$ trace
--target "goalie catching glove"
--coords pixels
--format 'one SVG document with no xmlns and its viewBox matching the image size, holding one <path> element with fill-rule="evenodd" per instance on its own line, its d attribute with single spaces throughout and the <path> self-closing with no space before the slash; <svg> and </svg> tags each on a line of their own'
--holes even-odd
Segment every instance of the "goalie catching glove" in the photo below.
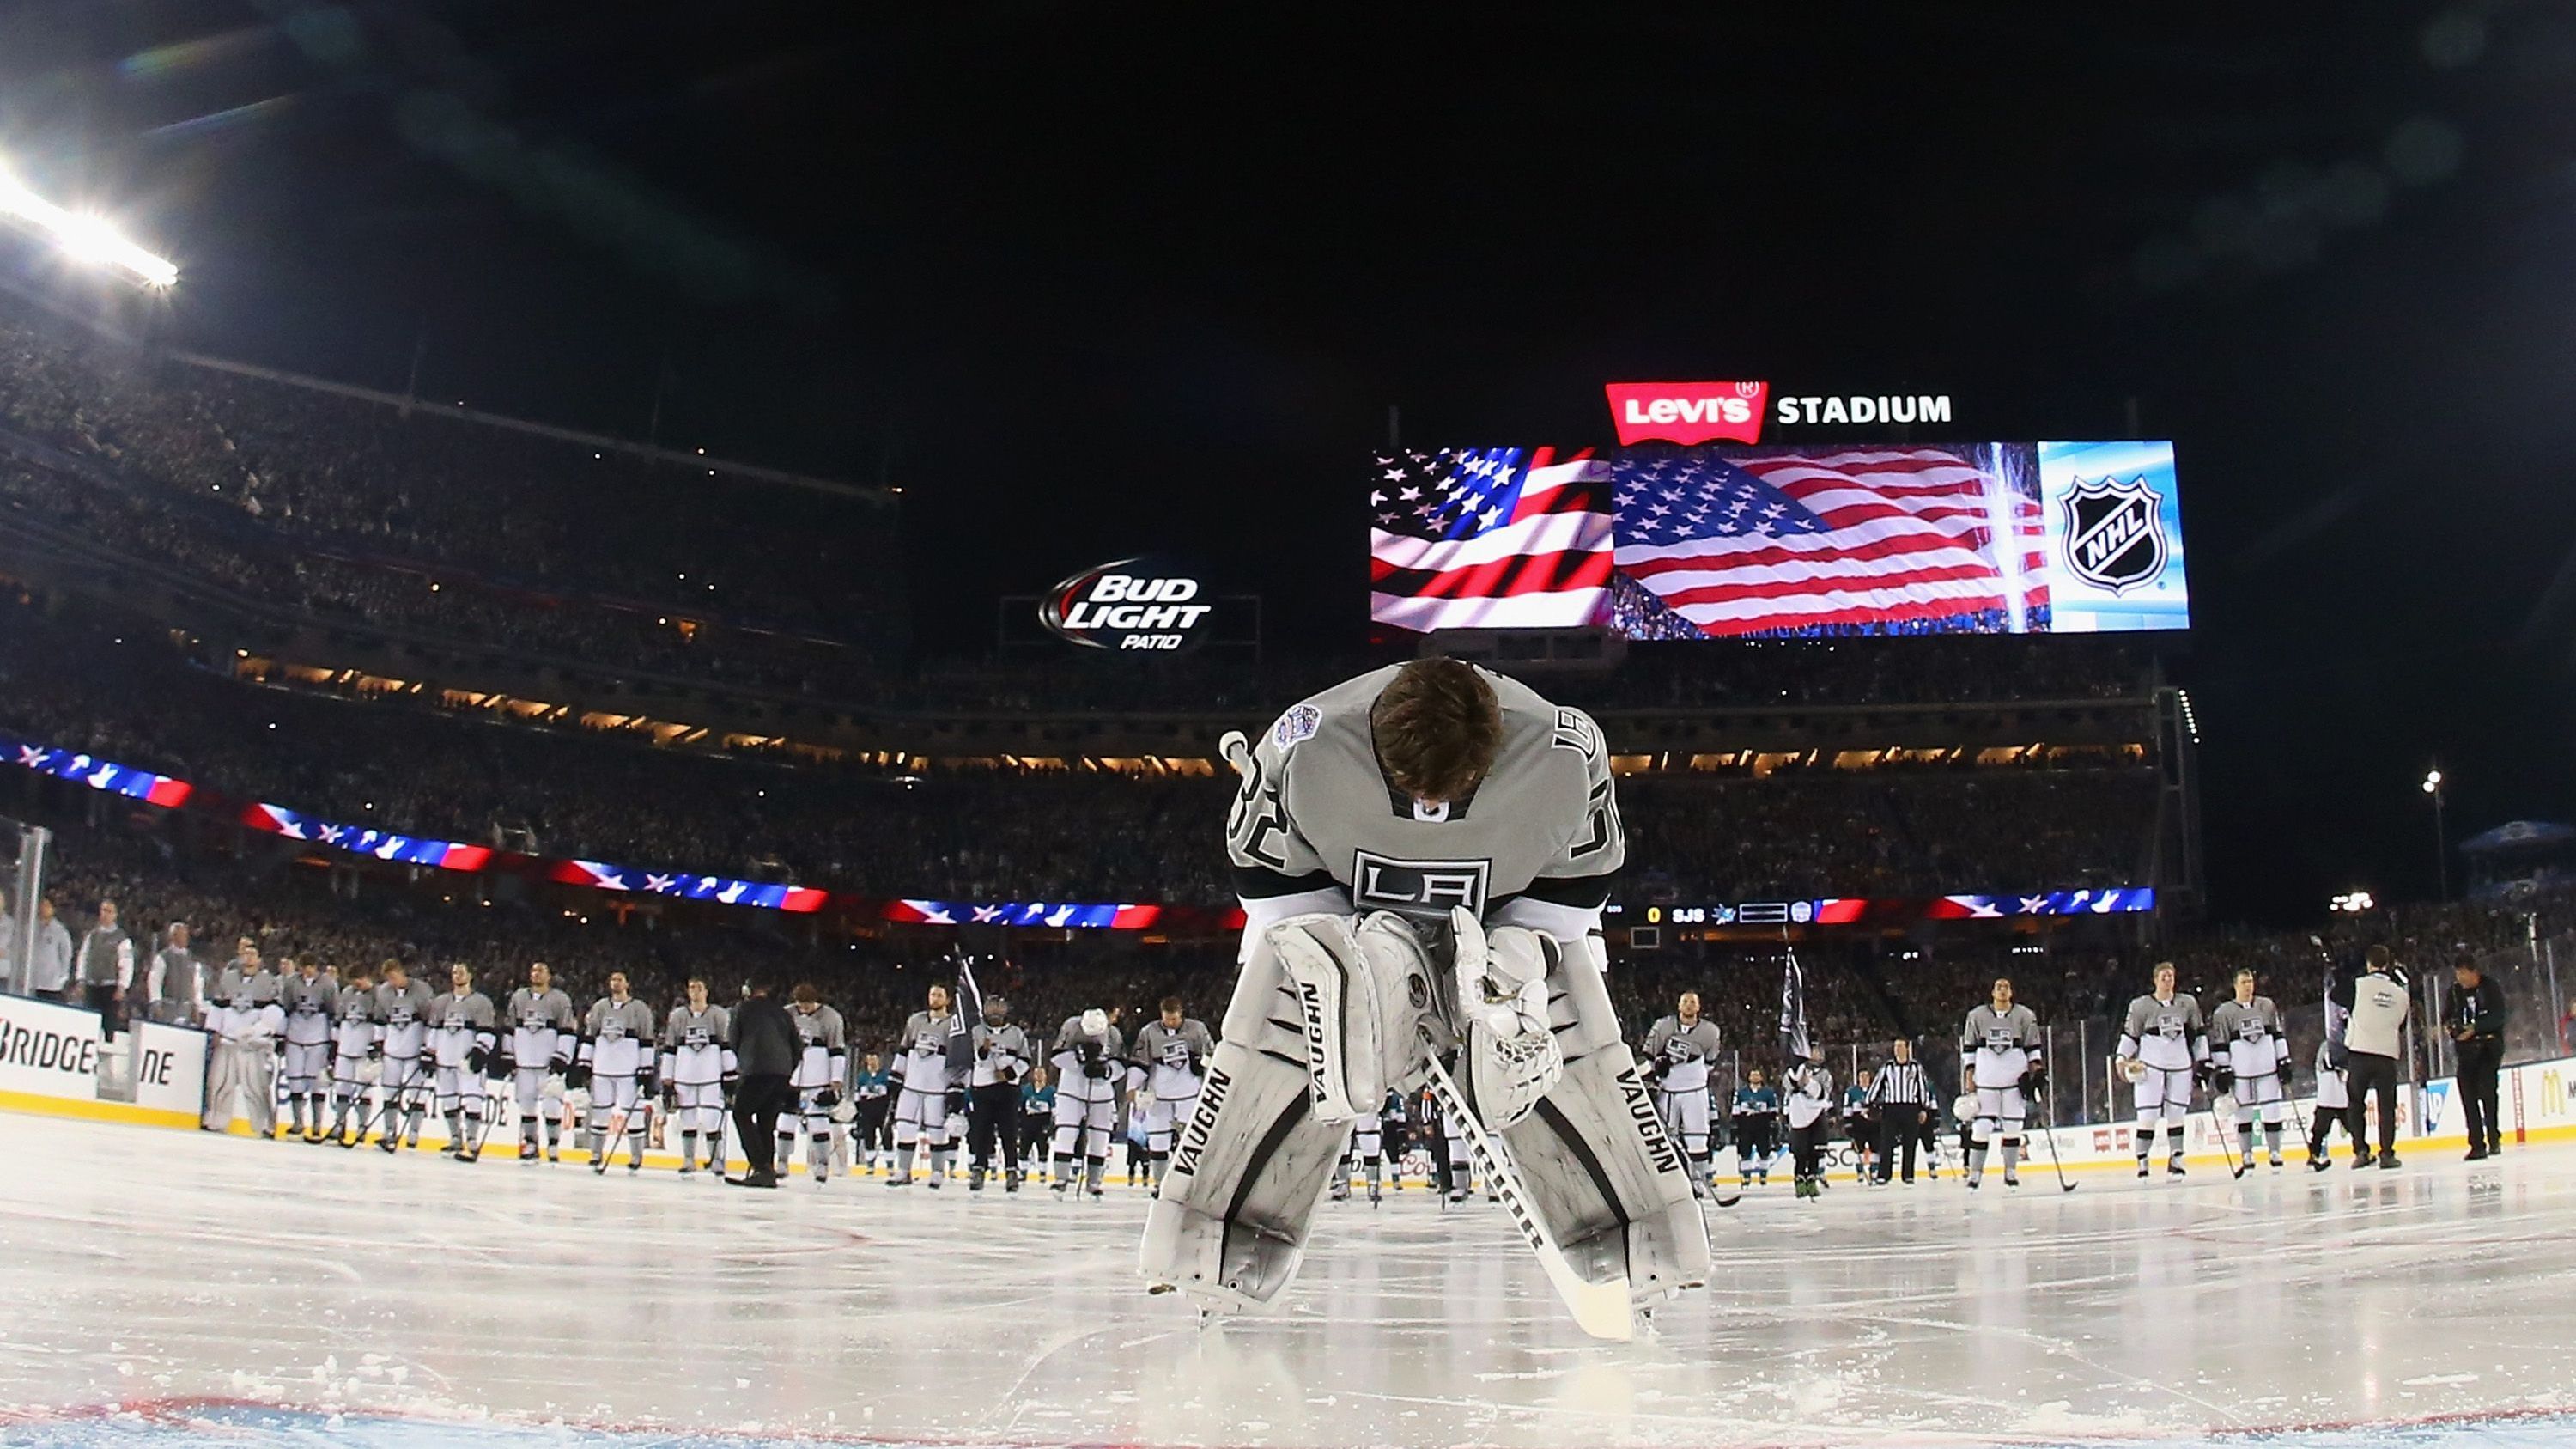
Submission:
<svg viewBox="0 0 2576 1449">
<path fill-rule="evenodd" d="M 1470 1093 L 1489 1131 L 1500 1132 L 1519 1123 L 1564 1076 L 1565 1061 L 1548 1019 L 1548 975 L 1561 969 L 1562 946 L 1552 938 L 1522 927 L 1498 927 L 1489 933 L 1471 912 L 1453 907 L 1454 967 L 1460 1013 L 1468 1029 Z"/>
</svg>

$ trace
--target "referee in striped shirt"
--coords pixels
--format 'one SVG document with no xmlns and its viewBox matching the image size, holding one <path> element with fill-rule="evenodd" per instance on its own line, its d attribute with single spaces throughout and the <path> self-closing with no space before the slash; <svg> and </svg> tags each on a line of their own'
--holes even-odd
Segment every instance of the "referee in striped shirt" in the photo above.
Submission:
<svg viewBox="0 0 2576 1449">
<path fill-rule="evenodd" d="M 1913 1183 L 1918 1148 L 1927 1114 L 1932 1104 L 1931 1089 L 1922 1064 L 1913 1060 L 1909 1041 L 1900 1037 L 1892 1043 L 1893 1059 L 1881 1066 L 1873 1076 L 1865 1099 L 1878 1115 L 1881 1145 L 1874 1182 L 1886 1184 L 1901 1148 L 1903 1182 Z"/>
</svg>

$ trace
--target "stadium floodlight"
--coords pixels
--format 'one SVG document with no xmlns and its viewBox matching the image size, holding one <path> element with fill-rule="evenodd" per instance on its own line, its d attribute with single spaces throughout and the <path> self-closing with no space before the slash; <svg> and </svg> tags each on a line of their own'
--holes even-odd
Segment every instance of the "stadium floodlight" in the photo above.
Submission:
<svg viewBox="0 0 2576 1449">
<path fill-rule="evenodd" d="M 2329 910 L 2340 913 L 2361 914 L 2369 911 L 2375 907 L 2374 899 L 2368 890 L 2356 889 L 2350 892 L 2330 898 Z"/>
<path fill-rule="evenodd" d="M 104 217 L 67 211 L 35 194 L 0 166 L 0 217 L 17 221 L 50 240 L 65 253 L 86 265 L 117 268 L 145 286 L 160 289 L 174 285 L 178 277 L 177 265 L 129 241 Z"/>
</svg>

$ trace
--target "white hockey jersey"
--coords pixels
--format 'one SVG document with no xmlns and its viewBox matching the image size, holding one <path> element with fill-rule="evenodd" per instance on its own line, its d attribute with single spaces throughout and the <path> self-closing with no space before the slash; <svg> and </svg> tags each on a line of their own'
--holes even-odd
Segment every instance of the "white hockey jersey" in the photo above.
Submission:
<svg viewBox="0 0 2576 1449">
<path fill-rule="evenodd" d="M 2204 1018 L 2195 998 L 2188 993 L 2178 993 L 2168 1000 L 2147 993 L 2132 1000 L 2127 1011 L 2117 1055 L 2144 1062 L 2147 1066 L 2166 1071 L 2185 1071 L 2210 1057 Z"/>
<path fill-rule="evenodd" d="M 1657 1090 L 1670 1094 L 1681 1095 L 1708 1091 L 1710 1064 L 1722 1049 L 1720 1030 L 1703 1016 L 1685 1028 L 1677 1014 L 1660 1018 L 1650 1030 L 1638 1054 L 1645 1061 L 1661 1064 L 1654 1083 Z"/>
<path fill-rule="evenodd" d="M 2038 1060 L 2044 1044 L 2033 1011 L 2017 1004 L 1998 1014 L 1988 1001 L 1970 1010 L 1961 1033 L 1962 1070 L 1976 1089 L 1999 1090 L 2018 1086 L 2032 1063 Z"/>
</svg>

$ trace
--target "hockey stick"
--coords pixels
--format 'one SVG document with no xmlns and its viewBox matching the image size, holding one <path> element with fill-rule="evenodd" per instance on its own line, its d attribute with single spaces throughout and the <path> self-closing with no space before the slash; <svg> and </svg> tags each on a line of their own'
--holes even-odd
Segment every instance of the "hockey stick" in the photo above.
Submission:
<svg viewBox="0 0 2576 1449">
<path fill-rule="evenodd" d="M 378 1139 L 399 1141 L 402 1121 L 417 1095 L 427 1090 L 429 1079 L 427 1073 L 419 1069 L 415 1058 L 415 1070 L 411 1079 L 390 1090 L 384 1089 L 379 1081 L 379 1102 L 374 1112 L 361 1127 L 356 1140 L 345 1144 L 349 1148 L 363 1145 L 370 1127 L 382 1127 Z"/>
<path fill-rule="evenodd" d="M 2043 1100 L 2045 1112 L 2043 1124 L 2043 1135 L 2048 1143 L 2053 1167 L 2062 1192 L 2073 1192 L 2077 1185 L 2066 1177 L 2054 1132 L 2053 1108 Z"/>
<path fill-rule="evenodd" d="M 650 1109 L 639 1093 L 638 1100 L 631 1106 L 612 1110 L 610 1135 L 590 1166 L 595 1174 L 603 1175 L 614 1157 L 616 1149 L 628 1134 L 634 1117 Z"/>
<path fill-rule="evenodd" d="M 2237 1116 L 2242 1106 L 2231 1092 L 2212 1096 L 2213 1121 L 2224 1120 L 2220 1130 L 2224 1152 L 2230 1166 L 2232 1179 L 2239 1180 L 2252 1169 L 2252 1149 L 2250 1141 L 2240 1136 Z M 2240 1157 L 2237 1143 L 2242 1141 L 2244 1149 Z M 2222 1113 L 2219 1108 L 2222 1101 L 2227 1109 Z"/>
<path fill-rule="evenodd" d="M 1633 1338 L 1634 1324 L 1629 1282 L 1624 1274 L 1605 1283 L 1593 1283 L 1579 1276 L 1530 1200 L 1528 1190 L 1501 1145 L 1489 1137 L 1480 1119 L 1436 1056 L 1427 1059 L 1431 1083 L 1444 1108 L 1462 1125 L 1509 1213 L 1536 1254 L 1549 1281 L 1584 1333 L 1599 1340 L 1626 1342 Z"/>
</svg>

